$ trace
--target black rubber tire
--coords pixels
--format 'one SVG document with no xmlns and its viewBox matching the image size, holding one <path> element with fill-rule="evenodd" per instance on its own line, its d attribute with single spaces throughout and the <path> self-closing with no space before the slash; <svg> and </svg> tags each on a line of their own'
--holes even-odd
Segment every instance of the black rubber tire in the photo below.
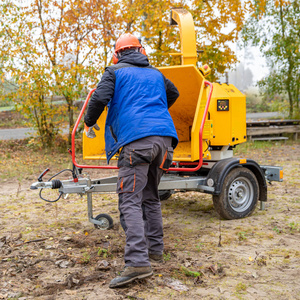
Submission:
<svg viewBox="0 0 300 300">
<path fill-rule="evenodd" d="M 97 229 L 104 230 L 108 230 L 112 228 L 113 226 L 113 219 L 107 214 L 99 214 L 93 219 L 104 222 L 103 223 L 103 226 L 96 224 L 94 224 L 94 227 Z"/>
<path fill-rule="evenodd" d="M 213 195 L 213 199 L 214 207 L 218 214 L 223 218 L 228 220 L 244 218 L 252 214 L 257 204 L 259 195 L 259 185 L 257 180 L 253 172 L 248 169 L 244 167 L 240 167 L 232 170 L 228 173 L 224 181 L 220 195 Z"/>
<path fill-rule="evenodd" d="M 172 193 L 170 190 L 160 190 L 159 193 L 159 197 L 160 201 L 163 201 L 169 199 L 171 197 Z"/>
</svg>

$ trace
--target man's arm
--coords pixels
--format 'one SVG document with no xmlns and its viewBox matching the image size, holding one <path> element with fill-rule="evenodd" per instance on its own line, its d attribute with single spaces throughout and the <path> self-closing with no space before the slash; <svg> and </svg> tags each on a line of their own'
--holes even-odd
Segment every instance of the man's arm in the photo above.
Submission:
<svg viewBox="0 0 300 300">
<path fill-rule="evenodd" d="M 179 94 L 178 90 L 174 84 L 168 79 L 163 75 L 165 84 L 167 99 L 168 104 L 168 108 L 170 108 L 175 102 L 179 96 Z"/>
<path fill-rule="evenodd" d="M 88 105 L 88 109 L 84 119 L 85 124 L 89 127 L 93 126 L 97 121 L 103 111 L 105 107 L 112 98 L 114 94 L 115 82 L 115 76 L 114 71 L 107 68 L 103 74 L 101 80 L 98 84 L 96 89 L 91 98 Z"/>
</svg>

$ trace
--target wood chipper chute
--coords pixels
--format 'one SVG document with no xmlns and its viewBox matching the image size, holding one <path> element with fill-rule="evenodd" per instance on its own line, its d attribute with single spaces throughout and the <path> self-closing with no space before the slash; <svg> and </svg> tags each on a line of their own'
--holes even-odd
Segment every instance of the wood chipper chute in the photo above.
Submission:
<svg viewBox="0 0 300 300">
<path fill-rule="evenodd" d="M 171 54 L 181 56 L 181 64 L 157 68 L 176 85 L 181 95 L 169 110 L 175 125 L 180 142 L 174 152 L 173 164 L 163 176 L 159 188 L 161 199 L 165 199 L 175 192 L 196 191 L 212 194 L 215 207 L 220 216 L 226 219 L 242 218 L 252 214 L 259 199 L 262 207 L 267 198 L 267 186 L 266 181 L 282 181 L 282 168 L 273 166 L 261 166 L 251 159 L 242 159 L 233 157 L 233 148 L 237 145 L 246 141 L 246 97 L 234 86 L 230 84 L 211 83 L 205 79 L 210 73 L 210 67 L 206 65 L 197 68 L 197 54 L 194 24 L 191 14 L 184 9 L 171 9 L 171 24 L 180 26 L 181 52 Z M 31 189 L 44 188 L 51 188 L 58 189 L 60 196 L 64 194 L 78 193 L 87 195 L 89 220 L 98 228 L 105 229 L 112 227 L 112 218 L 104 213 L 93 218 L 92 193 L 108 193 L 116 191 L 117 177 L 102 178 L 93 180 L 81 174 L 81 170 L 86 168 L 101 169 L 118 169 L 113 165 L 86 165 L 76 163 L 75 146 L 75 134 L 94 89 L 88 95 L 74 127 L 72 134 L 72 148 L 71 152 L 73 164 L 73 180 L 51 180 L 45 183 L 42 179 L 45 172 L 41 174 L 37 182 L 31 185 Z M 96 123 L 103 129 L 94 139 L 90 139 L 83 135 L 83 160 L 106 160 L 105 152 L 104 131 L 107 111 L 104 111 Z M 112 159 L 118 159 L 117 155 Z"/>
</svg>

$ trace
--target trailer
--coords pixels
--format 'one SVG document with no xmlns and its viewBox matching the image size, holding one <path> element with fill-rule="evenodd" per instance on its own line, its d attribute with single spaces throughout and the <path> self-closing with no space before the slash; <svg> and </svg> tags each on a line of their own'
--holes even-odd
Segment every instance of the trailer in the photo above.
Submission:
<svg viewBox="0 0 300 300">
<path fill-rule="evenodd" d="M 181 57 L 181 64 L 157 68 L 176 85 L 181 95 L 169 110 L 175 125 L 180 142 L 174 152 L 172 165 L 163 176 L 159 185 L 160 200 L 168 199 L 173 193 L 192 191 L 207 193 L 212 195 L 214 206 L 221 218 L 228 219 L 244 218 L 252 214 L 259 200 L 262 210 L 267 199 L 267 181 L 283 181 L 283 171 L 281 167 L 260 165 L 252 159 L 238 158 L 233 156 L 233 150 L 237 145 L 246 141 L 246 97 L 232 84 L 212 83 L 205 79 L 211 72 L 209 65 L 197 66 L 196 36 L 192 15 L 182 7 L 171 10 L 171 25 L 179 25 L 180 32 L 181 48 L 180 53 L 170 53 Z M 38 178 L 38 181 L 31 185 L 31 189 L 40 189 L 40 197 L 44 200 L 51 202 L 58 201 L 63 195 L 76 193 L 87 196 L 88 212 L 89 221 L 97 228 L 105 230 L 113 227 L 113 219 L 108 215 L 103 213 L 93 216 L 93 193 L 116 193 L 117 181 L 117 176 L 95 179 L 81 173 L 83 169 L 118 169 L 113 165 L 85 165 L 77 163 L 75 149 L 75 135 L 91 96 L 95 89 L 88 94 L 72 132 L 72 146 L 69 152 L 72 158 L 73 170 L 66 170 L 71 171 L 73 179 L 69 180 L 54 179 L 57 175 L 61 174 L 64 170 L 54 175 L 47 181 L 43 181 L 43 176 L 50 170 L 46 169 Z M 105 131 L 101 130 L 94 139 L 89 139 L 83 133 L 83 160 L 106 160 L 104 136 Z M 54 200 L 47 200 L 41 195 L 44 188 L 58 189 L 58 197 Z M 97 122 L 100 128 L 105 128 L 105 124 L 107 111 L 104 111 Z M 119 159 L 116 154 L 112 160 Z"/>
</svg>

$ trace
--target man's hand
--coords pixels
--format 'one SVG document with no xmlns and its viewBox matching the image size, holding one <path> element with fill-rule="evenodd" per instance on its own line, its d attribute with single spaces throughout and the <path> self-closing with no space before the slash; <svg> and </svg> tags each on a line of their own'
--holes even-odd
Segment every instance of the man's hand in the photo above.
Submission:
<svg viewBox="0 0 300 300">
<path fill-rule="evenodd" d="M 84 124 L 85 129 L 86 130 L 84 130 L 87 137 L 90 138 L 95 138 L 96 136 L 94 129 L 98 131 L 100 130 L 100 127 L 96 124 L 92 125 L 94 126 L 88 127 L 85 125 Z"/>
</svg>

